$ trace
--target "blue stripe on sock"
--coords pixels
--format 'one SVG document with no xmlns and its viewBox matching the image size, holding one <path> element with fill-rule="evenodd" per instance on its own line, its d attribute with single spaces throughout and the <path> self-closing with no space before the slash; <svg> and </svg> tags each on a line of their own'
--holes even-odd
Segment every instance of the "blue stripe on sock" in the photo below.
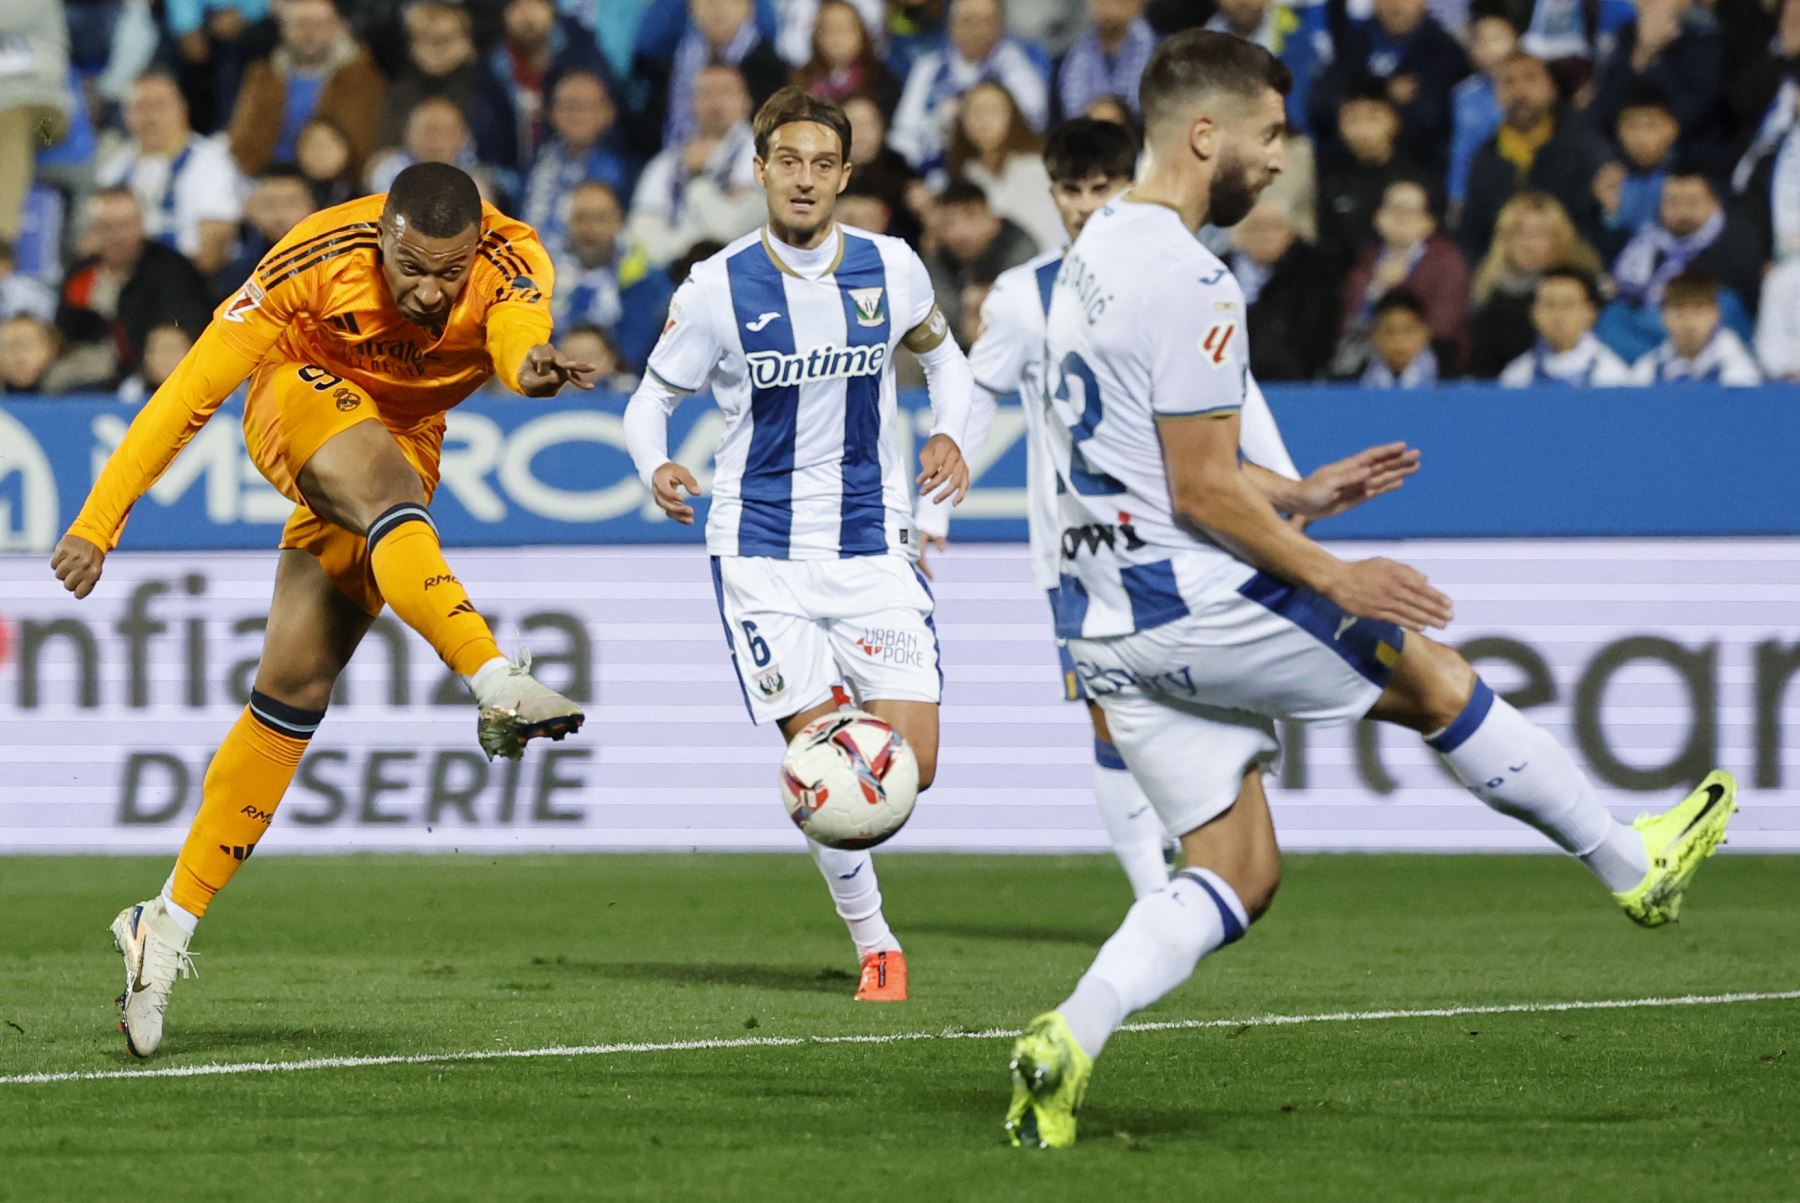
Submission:
<svg viewBox="0 0 1800 1203">
<path fill-rule="evenodd" d="M 1094 741 L 1094 750 L 1096 762 L 1100 767 L 1115 770 L 1126 770 L 1127 766 L 1115 744 L 1097 737 Z"/>
<path fill-rule="evenodd" d="M 1210 881 L 1202 874 L 1189 870 L 1178 875 L 1194 881 L 1204 890 L 1214 903 L 1220 914 L 1224 931 L 1224 944 L 1230 944 L 1242 938 L 1246 930 L 1244 924 L 1240 922 L 1234 910 L 1224 899 Z"/>
<path fill-rule="evenodd" d="M 1485 720 L 1493 705 L 1495 696 L 1491 688 L 1477 676 L 1475 689 L 1468 703 L 1448 727 L 1436 736 L 1427 740 L 1428 744 L 1442 754 L 1452 753 L 1470 738 Z"/>
</svg>

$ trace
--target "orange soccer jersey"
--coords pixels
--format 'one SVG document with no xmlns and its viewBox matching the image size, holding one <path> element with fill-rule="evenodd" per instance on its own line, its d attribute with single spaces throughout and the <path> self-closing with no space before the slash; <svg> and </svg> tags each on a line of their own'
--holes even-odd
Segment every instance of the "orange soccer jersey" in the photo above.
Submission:
<svg viewBox="0 0 1800 1203">
<path fill-rule="evenodd" d="M 372 195 L 321 211 L 299 224 L 268 253 L 241 289 L 224 302 L 179 367 L 144 406 L 93 488 L 70 532 L 109 550 L 116 545 L 129 510 L 239 383 L 251 379 L 245 422 L 247 445 L 260 470 L 290 498 L 303 505 L 294 480 L 308 458 L 333 434 L 370 417 L 383 421 L 429 486 L 433 485 L 444 414 L 496 373 L 513 390 L 526 351 L 550 340 L 553 270 L 533 229 L 484 204 L 478 252 L 440 336 L 410 322 L 396 309 L 381 274 L 377 230 L 386 195 Z"/>
</svg>

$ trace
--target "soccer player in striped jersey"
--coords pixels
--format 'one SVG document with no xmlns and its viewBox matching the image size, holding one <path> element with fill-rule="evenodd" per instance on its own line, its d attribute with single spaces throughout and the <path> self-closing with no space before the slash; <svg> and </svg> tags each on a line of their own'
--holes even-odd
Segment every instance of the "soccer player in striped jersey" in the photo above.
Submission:
<svg viewBox="0 0 1800 1203">
<path fill-rule="evenodd" d="M 1652 927 L 1674 920 L 1692 874 L 1722 839 L 1735 804 L 1732 776 L 1717 770 L 1671 811 L 1626 825 L 1613 818 L 1569 753 L 1489 688 L 1458 653 L 1420 633 L 1451 621 L 1452 603 L 1413 568 L 1385 559 L 1343 562 L 1279 517 L 1295 507 L 1295 483 L 1241 460 L 1241 429 L 1249 382 L 1242 292 L 1223 265 L 1194 238 L 1201 225 L 1239 222 L 1281 167 L 1288 71 L 1263 48 L 1227 35 L 1191 29 L 1161 43 L 1141 81 L 1147 152 L 1134 186 L 1089 219 L 1057 274 L 1046 330 L 1046 387 L 1058 420 L 1050 429 L 1065 533 L 1056 621 L 1130 768 L 1166 826 L 1180 834 L 1187 866 L 1165 889 L 1137 901 L 1064 1002 L 1032 1020 L 1013 1048 L 1013 1096 L 1005 1127 L 1015 1145 L 1068 1146 L 1096 1057 L 1126 1018 L 1180 986 L 1202 958 L 1240 938 L 1273 899 L 1281 862 L 1260 776 L 1276 749 L 1272 721 L 1387 721 L 1418 732 L 1478 799 L 1542 832 L 1602 881 L 1631 920 Z"/>
<path fill-rule="evenodd" d="M 673 300 L 668 321 L 624 419 L 636 469 L 666 514 L 690 524 L 699 484 L 690 470 L 669 459 L 666 421 L 683 396 L 709 387 L 728 423 L 715 463 L 706 535 L 725 632 L 751 719 L 776 724 L 785 740 L 837 706 L 835 683 L 846 681 L 859 704 L 894 725 L 918 755 L 921 790 L 935 775 L 941 676 L 930 589 L 918 571 L 906 466 L 892 453 L 896 406 L 892 357 L 904 345 L 924 366 L 935 420 L 916 481 L 922 494 L 960 502 L 968 483 L 961 451 L 973 388 L 968 366 L 935 302 L 925 266 L 903 241 L 838 225 L 832 210 L 850 175 L 851 130 L 839 106 L 789 86 L 769 98 L 754 120 L 756 178 L 767 192 L 769 223 L 696 266 Z M 861 968 L 857 1000 L 898 1001 L 908 996 L 905 956 L 885 920 L 870 854 L 807 842 L 855 944 Z"/>
<path fill-rule="evenodd" d="M 422 636 L 469 685 L 478 708 L 477 738 L 487 754 L 517 758 L 532 737 L 561 738 L 583 725 L 581 709 L 502 657 L 487 624 L 446 562 L 427 506 L 436 484 L 445 413 L 494 375 L 525 396 L 551 396 L 566 382 L 593 388 L 594 367 L 570 360 L 550 346 L 552 269 L 534 231 L 482 202 L 471 178 L 452 166 L 420 163 L 399 174 L 389 192 L 329 208 L 300 223 L 272 249 L 239 291 L 225 301 L 178 367 L 138 413 L 52 557 L 52 569 L 77 599 L 91 593 L 133 507 L 239 383 L 249 380 L 244 417 L 246 449 L 262 474 L 297 506 L 284 529 L 261 659 L 247 707 L 214 756 L 204 781 L 201 806 L 160 895 L 120 911 L 111 928 L 126 965 L 121 1026 L 132 1054 L 148 1057 L 162 1041 L 166 1005 L 200 916 L 262 839 L 324 713 L 337 677 L 384 605 Z"/>
<path fill-rule="evenodd" d="M 1000 274 L 983 304 L 981 329 L 968 357 L 977 388 L 968 433 L 971 456 L 980 450 L 999 398 L 1017 391 L 1026 422 L 1028 530 L 1034 579 L 1056 607 L 1064 531 L 1059 515 L 1056 466 L 1045 423 L 1055 420 L 1043 387 L 1046 323 L 1054 281 L 1067 250 L 1058 248 Z M 1103 711 L 1089 695 L 1062 639 L 1058 638 L 1065 698 L 1086 703 L 1094 731 L 1096 803 L 1113 849 L 1137 898 L 1168 885 L 1168 833 L 1112 740 Z M 1418 455 L 1401 444 L 1385 445 L 1324 467 L 1302 481 L 1265 399 L 1252 380 L 1244 404 L 1241 436 L 1244 459 L 1297 484 L 1294 500 L 1304 519 L 1351 498 L 1360 501 L 1393 490 L 1417 467 Z M 1095 211 L 1130 185 L 1138 152 L 1135 137 L 1118 123 L 1083 117 L 1064 122 L 1049 133 L 1043 153 L 1053 200 L 1072 241 Z M 918 506 L 922 568 L 931 548 L 946 546 L 951 506 L 922 498 Z"/>
</svg>

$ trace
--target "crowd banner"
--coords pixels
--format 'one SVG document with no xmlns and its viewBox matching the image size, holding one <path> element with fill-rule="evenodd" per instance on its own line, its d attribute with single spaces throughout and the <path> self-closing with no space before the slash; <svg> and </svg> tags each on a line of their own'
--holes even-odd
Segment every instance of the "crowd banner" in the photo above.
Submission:
<svg viewBox="0 0 1800 1203">
<path fill-rule="evenodd" d="M 1376 392 L 1339 388 L 1269 389 L 1272 404 L 1297 463 L 1309 468 L 1378 442 L 1404 440 L 1422 448 L 1424 469 L 1400 495 L 1337 519 L 1330 533 L 1344 539 L 1729 535 L 1788 535 L 1800 532 L 1800 489 L 1794 488 L 1793 449 L 1800 445 L 1800 394 L 1789 385 L 1734 391 L 1708 385 L 1585 391 L 1556 386 L 1518 392 L 1468 384 L 1418 392 Z M 435 512 L 445 542 L 452 546 L 591 545 L 697 542 L 700 530 L 663 520 L 638 479 L 626 451 L 620 395 L 580 394 L 538 401 L 482 393 L 451 412 Z M 0 552 L 46 553 L 68 524 L 134 411 L 110 398 L 57 398 L 0 403 Z M 239 410 L 233 402 L 209 423 L 133 513 L 123 546 L 137 551 L 272 547 L 291 505 L 263 481 L 244 453 Z M 1016 402 L 1003 405 L 986 445 L 972 456 L 976 487 L 957 515 L 956 536 L 971 542 L 1024 540 L 1025 422 Z M 688 399 L 672 419 L 670 447 L 706 484 L 723 419 L 705 397 Z M 900 437 L 915 448 L 931 423 L 922 393 L 908 392 Z"/>
<path fill-rule="evenodd" d="M 589 725 L 565 743 L 533 743 L 521 762 L 487 762 L 476 745 L 474 705 L 420 639 L 384 617 L 358 653 L 260 853 L 377 850 L 801 849 L 777 799 L 778 735 L 749 724 L 724 644 L 705 555 L 695 546 L 466 549 L 452 555 L 457 571 L 508 647 L 530 647 L 543 679 L 587 704 Z M 1457 623 L 1447 632 L 1498 690 L 1555 733 L 1589 770 L 1603 798 L 1622 818 L 1670 803 L 1717 763 L 1737 772 L 1743 787 L 1732 850 L 1800 851 L 1800 544 L 1779 538 L 1443 539 L 1336 544 L 1342 555 L 1390 554 L 1417 565 L 1457 601 Z M 254 675 L 276 557 L 267 550 L 116 554 L 94 595 L 77 603 L 58 587 L 39 554 L 0 557 L 0 853 L 173 853 L 197 804 L 210 753 L 239 713 Z M 894 848 L 1069 852 L 1106 846 L 1090 795 L 1092 750 L 1083 707 L 1062 702 L 1045 601 L 1032 587 L 1022 545 L 954 544 L 936 566 L 946 691 L 939 776 Z M 1472 800 L 1413 734 L 1362 726 L 1285 731 L 1284 759 L 1270 786 L 1278 829 L 1287 849 L 1547 850 L 1543 839 Z M 1725 465 L 1685 476 L 1695 487 L 1727 491 L 1738 476 Z"/>
</svg>

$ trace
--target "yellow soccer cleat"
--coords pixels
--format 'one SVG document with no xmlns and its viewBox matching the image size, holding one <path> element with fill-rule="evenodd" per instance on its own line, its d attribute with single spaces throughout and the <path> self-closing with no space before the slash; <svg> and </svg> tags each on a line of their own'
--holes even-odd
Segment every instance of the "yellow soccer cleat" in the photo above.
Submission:
<svg viewBox="0 0 1800 1203">
<path fill-rule="evenodd" d="M 1683 801 L 1660 815 L 1641 815 L 1633 825 L 1643 838 L 1650 860 L 1650 870 L 1634 889 L 1613 896 L 1630 919 L 1648 928 L 1676 921 L 1684 892 L 1701 862 L 1712 855 L 1724 838 L 1728 822 L 1736 809 L 1736 780 L 1728 771 L 1715 770 Z"/>
<path fill-rule="evenodd" d="M 1077 1133 L 1076 1113 L 1081 1104 L 1092 1073 L 1093 1061 L 1076 1041 L 1061 1013 L 1049 1012 L 1036 1017 L 1016 1041 L 1010 1066 L 1015 1087 L 1005 1124 L 1006 1135 L 1013 1147 L 1066 1148 L 1074 1145 Z"/>
</svg>

